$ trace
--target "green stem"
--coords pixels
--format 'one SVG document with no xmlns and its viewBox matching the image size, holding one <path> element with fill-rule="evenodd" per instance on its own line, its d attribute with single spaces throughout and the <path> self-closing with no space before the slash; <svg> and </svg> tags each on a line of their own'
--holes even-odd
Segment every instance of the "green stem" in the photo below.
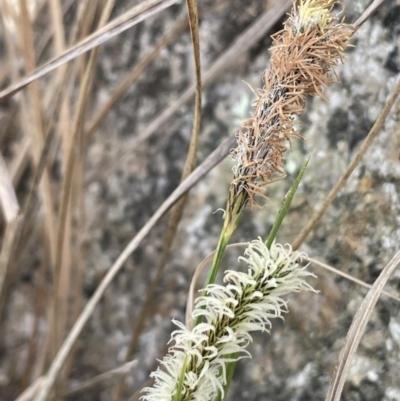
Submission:
<svg viewBox="0 0 400 401">
<path fill-rule="evenodd" d="M 276 219 L 269 235 L 266 241 L 266 244 L 269 249 L 274 241 L 288 210 L 295 194 L 297 190 L 303 176 L 308 165 L 310 158 L 308 158 L 303 165 L 290 191 L 286 196 L 283 202 Z"/>
<path fill-rule="evenodd" d="M 214 257 L 212 265 L 208 274 L 204 288 L 215 281 L 224 252 L 231 236 L 237 227 L 245 205 L 247 200 L 247 194 L 244 192 L 237 194 L 234 187 L 231 185 L 224 222 Z M 181 393 L 187 365 L 187 360 L 181 370 L 181 371 L 177 388 L 173 401 L 178 401 L 182 398 Z M 199 315 L 194 322 L 194 326 L 198 325 L 203 318 Z M 205 290 L 202 295 L 206 295 Z"/>
<path fill-rule="evenodd" d="M 173 401 L 180 401 L 182 397 L 181 393 L 182 393 L 183 382 L 184 382 L 186 370 L 188 363 L 188 359 L 187 356 L 182 367 L 181 374 L 180 372 L 179 380 L 176 393 L 175 394 L 173 398 Z"/>
<path fill-rule="evenodd" d="M 243 192 L 237 194 L 235 189 L 232 185 L 231 188 L 229 198 L 227 204 L 226 212 L 222 229 L 211 267 L 208 274 L 204 287 L 205 288 L 210 284 L 214 283 L 225 251 L 227 245 L 233 233 L 237 227 L 241 217 L 247 200 L 247 193 Z M 203 317 L 197 317 L 194 323 L 194 326 L 198 325 L 201 321 Z M 202 296 L 206 295 L 204 290 Z"/>
<path fill-rule="evenodd" d="M 222 230 L 220 236 L 215 253 L 212 264 L 207 277 L 204 287 L 210 284 L 215 282 L 216 276 L 225 250 L 231 236 L 234 230 L 235 229 L 229 229 L 232 227 L 225 227 L 225 224 Z"/>
</svg>

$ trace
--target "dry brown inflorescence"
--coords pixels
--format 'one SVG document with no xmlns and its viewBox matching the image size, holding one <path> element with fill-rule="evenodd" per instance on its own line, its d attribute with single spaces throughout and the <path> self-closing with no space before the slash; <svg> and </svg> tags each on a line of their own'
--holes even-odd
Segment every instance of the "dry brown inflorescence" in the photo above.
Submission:
<svg viewBox="0 0 400 401">
<path fill-rule="evenodd" d="M 332 0 L 294 0 L 293 10 L 283 29 L 273 36 L 272 56 L 270 62 L 270 69 L 266 70 L 263 77 L 264 88 L 254 91 L 257 97 L 253 103 L 254 111 L 249 119 L 245 120 L 238 133 L 238 147 L 232 152 L 235 163 L 231 192 L 231 206 L 239 202 L 244 206 L 248 201 L 252 206 L 256 205 L 255 196 L 260 195 L 265 197 L 263 187 L 271 182 L 284 177 L 284 154 L 290 144 L 291 138 L 302 138 L 294 128 L 295 118 L 305 109 L 306 95 L 321 96 L 324 85 L 339 80 L 333 69 L 343 58 L 345 49 L 354 30 L 352 26 L 339 20 L 339 15 L 331 16 L 331 11 L 337 2 Z"/>
</svg>

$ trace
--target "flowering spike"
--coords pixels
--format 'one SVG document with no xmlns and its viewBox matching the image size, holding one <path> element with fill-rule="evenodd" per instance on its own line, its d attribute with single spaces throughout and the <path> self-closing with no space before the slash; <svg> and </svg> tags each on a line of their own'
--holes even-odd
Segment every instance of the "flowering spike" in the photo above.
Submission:
<svg viewBox="0 0 400 401">
<path fill-rule="evenodd" d="M 235 161 L 234 176 L 231 189 L 230 202 L 231 208 L 241 209 L 248 200 L 253 206 L 255 195 L 265 196 L 262 189 L 265 185 L 284 177 L 284 155 L 291 138 L 301 138 L 294 128 L 294 119 L 304 111 L 307 95 L 324 97 L 322 92 L 324 85 L 338 80 L 332 68 L 342 60 L 345 48 L 353 32 L 353 27 L 337 21 L 339 16 L 332 16 L 331 11 L 337 0 L 293 0 L 294 5 L 292 12 L 283 29 L 273 36 L 273 44 L 269 70 L 265 71 L 263 79 L 264 87 L 256 91 L 257 98 L 253 103 L 253 111 L 250 118 L 245 121 L 238 134 L 238 144 L 232 155 Z M 236 206 L 241 201 L 241 207 Z"/>
<path fill-rule="evenodd" d="M 293 252 L 289 244 L 285 247 L 279 244 L 273 244 L 269 250 L 262 240 L 258 239 L 250 243 L 245 252 L 245 256 L 239 259 L 248 264 L 248 272 L 227 271 L 224 278 L 227 286 L 213 284 L 206 287 L 206 296 L 201 296 L 196 301 L 193 317 L 201 316 L 204 321 L 190 330 L 182 323 L 174 321 L 178 329 L 172 333 L 171 338 L 174 343 L 169 352 L 162 362 L 163 370 L 159 368 L 150 375 L 156 380 L 154 386 L 143 390 L 146 394 L 141 398 L 146 401 L 170 401 L 174 399 L 181 401 L 206 401 L 213 400 L 219 392 L 223 393 L 223 387 L 226 383 L 226 363 L 251 356 L 246 349 L 252 338 L 249 332 L 259 330 L 268 332 L 271 327 L 270 318 L 282 317 L 282 313 L 287 312 L 287 303 L 282 296 L 303 290 L 314 291 L 312 287 L 303 280 L 311 274 L 298 264 L 305 255 L 298 252 Z M 178 382 L 181 390 L 177 397 Z M 231 354 L 237 354 L 236 358 L 232 359 Z M 185 365 L 183 377 L 181 371 Z M 230 358 L 224 357 L 230 354 Z"/>
</svg>

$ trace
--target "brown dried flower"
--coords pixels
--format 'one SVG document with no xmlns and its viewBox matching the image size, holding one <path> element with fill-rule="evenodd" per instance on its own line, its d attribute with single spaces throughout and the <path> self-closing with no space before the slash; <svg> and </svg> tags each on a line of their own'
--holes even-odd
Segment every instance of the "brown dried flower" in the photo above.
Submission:
<svg viewBox="0 0 400 401">
<path fill-rule="evenodd" d="M 337 1 L 331 0 L 293 0 L 294 4 L 291 15 L 284 25 L 284 29 L 273 36 L 272 56 L 270 62 L 270 69 L 265 71 L 263 79 L 264 87 L 256 91 L 257 98 L 253 103 L 254 111 L 249 119 L 244 122 L 238 134 L 238 147 L 232 152 L 235 163 L 231 192 L 231 207 L 234 207 L 235 202 L 255 204 L 254 195 L 264 196 L 263 187 L 271 182 L 284 177 L 284 155 L 291 138 L 301 138 L 294 128 L 294 119 L 305 109 L 306 95 L 318 95 L 322 97 L 323 86 L 338 79 L 333 69 L 343 58 L 345 48 L 353 32 L 353 27 L 338 21 L 338 16 L 331 16 L 330 12 Z"/>
</svg>

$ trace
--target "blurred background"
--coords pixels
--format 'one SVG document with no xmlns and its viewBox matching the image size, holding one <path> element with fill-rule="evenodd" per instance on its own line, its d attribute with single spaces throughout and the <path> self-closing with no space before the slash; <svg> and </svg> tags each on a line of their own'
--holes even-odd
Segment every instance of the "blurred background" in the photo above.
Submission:
<svg viewBox="0 0 400 401">
<path fill-rule="evenodd" d="M 194 66 L 185 2 L 176 3 L 102 44 L 89 70 L 89 52 L 75 58 L 0 103 L 0 151 L 15 192 L 24 217 L 9 222 L 4 212 L 0 217 L 1 262 L 0 315 L 0 401 L 12 401 L 44 374 L 83 307 L 122 250 L 179 183 L 192 131 Z M 222 215 L 232 174 L 229 156 L 194 187 L 190 195 L 164 270 L 146 312 L 142 331 L 137 331 L 139 314 L 159 263 L 168 219 L 164 217 L 143 241 L 113 281 L 82 332 L 59 377 L 50 399 L 81 400 L 134 400 L 167 349 L 173 318 L 183 320 L 188 289 L 195 268 L 216 246 L 222 223 Z M 328 100 L 311 98 L 297 128 L 305 140 L 293 140 L 286 162 L 287 179 L 267 186 L 268 199 L 260 209 L 247 210 L 231 242 L 250 241 L 259 236 L 266 239 L 284 197 L 308 155 L 311 161 L 277 239 L 289 244 L 320 205 L 359 148 L 382 109 L 400 71 L 400 0 L 386 0 L 353 38 L 343 63 L 335 69 L 341 81 L 330 85 L 324 92 Z M 319 278 L 311 281 L 319 294 L 294 294 L 285 322 L 275 321 L 271 335 L 256 333 L 251 349 L 253 359 L 239 362 L 228 400 L 323 400 L 337 357 L 353 317 L 366 292 L 363 288 L 316 266 L 309 267 Z M 372 146 L 321 221 L 301 248 L 311 256 L 371 284 L 398 250 L 400 242 L 400 110 L 397 102 Z M 272 34 L 280 30 L 286 17 L 282 0 L 199 0 L 201 61 L 204 75 L 211 74 L 203 89 L 203 111 L 198 153 L 198 164 L 248 117 L 254 95 L 246 84 L 260 88 L 262 73 L 268 66 Z M 102 14 L 111 3 L 105 0 L 0 0 L 0 86 L 2 90 L 100 28 Z M 351 401 L 400 401 L 400 304 L 382 295 L 376 307 L 354 361 L 342 399 Z M 346 22 L 353 23 L 371 2 L 364 0 L 344 1 Z M 271 10 L 278 13 L 257 39 L 241 36 Z M 113 20 L 140 3 L 134 0 L 115 0 L 108 20 Z M 224 258 L 224 268 L 236 268 L 241 249 L 234 249 Z M 400 269 L 390 278 L 386 291 L 400 293 Z M 46 162 L 39 185 L 34 185 L 42 157 Z M 84 388 L 79 385 L 99 375 L 104 375 Z M 65 198 L 65 187 L 70 179 L 71 193 Z M 125 365 L 125 370 L 106 372 Z"/>
</svg>

